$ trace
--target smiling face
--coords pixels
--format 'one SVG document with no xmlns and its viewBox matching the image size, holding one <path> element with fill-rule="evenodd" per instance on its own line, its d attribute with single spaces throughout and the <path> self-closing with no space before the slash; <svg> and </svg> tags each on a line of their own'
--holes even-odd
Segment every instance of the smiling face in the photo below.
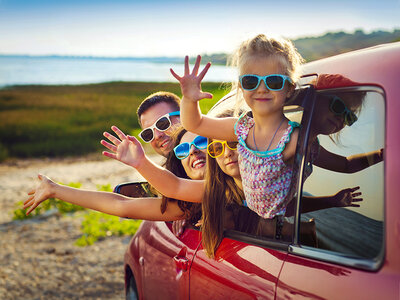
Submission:
<svg viewBox="0 0 400 300">
<path fill-rule="evenodd" d="M 244 89 L 239 85 L 243 93 L 243 96 L 248 106 L 252 109 L 253 113 L 262 116 L 266 116 L 278 111 L 281 112 L 286 99 L 293 93 L 294 88 L 287 80 L 282 90 L 278 91 L 270 91 L 262 80 L 257 88 L 257 89 L 249 91 Z M 240 69 L 240 75 L 251 74 L 263 76 L 274 74 L 280 74 L 285 75 L 285 70 L 284 65 L 279 58 L 260 56 L 254 55 L 256 56 L 249 57 Z"/>
<path fill-rule="evenodd" d="M 165 102 L 161 102 L 152 106 L 142 113 L 140 117 L 140 123 L 143 129 L 151 126 L 162 116 L 175 110 L 171 105 Z M 166 157 L 173 147 L 172 140 L 171 136 L 169 135 L 172 128 L 165 131 L 161 132 L 155 128 L 154 131 L 154 139 L 150 143 L 154 150 L 159 154 Z M 173 125 L 174 125 L 180 122 L 179 116 L 170 116 L 170 119 Z"/>
<path fill-rule="evenodd" d="M 206 168 L 206 161 L 207 149 L 201 150 L 197 149 L 193 144 L 190 150 L 189 156 L 182 160 L 181 161 L 183 167 L 186 173 L 191 179 L 198 180 L 204 179 L 205 172 Z M 182 137 L 180 143 L 184 143 L 186 142 L 191 143 L 197 135 L 190 132 L 186 132 Z"/>
</svg>

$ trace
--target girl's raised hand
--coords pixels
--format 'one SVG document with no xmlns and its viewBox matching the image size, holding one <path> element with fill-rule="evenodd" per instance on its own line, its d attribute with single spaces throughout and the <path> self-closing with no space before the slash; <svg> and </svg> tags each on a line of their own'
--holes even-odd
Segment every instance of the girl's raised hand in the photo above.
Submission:
<svg viewBox="0 0 400 300">
<path fill-rule="evenodd" d="M 101 139 L 101 144 L 112 152 L 103 151 L 103 155 L 120 161 L 130 166 L 137 168 L 144 157 L 144 151 L 142 146 L 138 140 L 134 137 L 125 135 L 118 127 L 112 126 L 111 128 L 115 133 L 118 137 L 118 138 L 107 132 L 102 133 L 111 143 Z"/>
<path fill-rule="evenodd" d="M 38 177 L 40 181 L 39 185 L 34 189 L 28 192 L 29 197 L 24 203 L 23 209 L 30 207 L 26 214 L 27 215 L 33 211 L 40 203 L 48 199 L 53 197 L 52 187 L 56 184 L 50 179 L 46 176 L 39 174 Z"/>
<path fill-rule="evenodd" d="M 185 58 L 185 66 L 184 75 L 181 77 L 175 73 L 171 67 L 170 72 L 180 83 L 183 98 L 196 102 L 202 99 L 207 98 L 211 98 L 214 96 L 210 93 L 204 92 L 201 89 L 201 82 L 211 65 L 211 63 L 207 63 L 203 70 L 198 74 L 199 69 L 201 60 L 201 56 L 198 54 L 195 64 L 191 73 L 190 72 L 189 63 L 189 59 L 187 55 Z"/>
</svg>

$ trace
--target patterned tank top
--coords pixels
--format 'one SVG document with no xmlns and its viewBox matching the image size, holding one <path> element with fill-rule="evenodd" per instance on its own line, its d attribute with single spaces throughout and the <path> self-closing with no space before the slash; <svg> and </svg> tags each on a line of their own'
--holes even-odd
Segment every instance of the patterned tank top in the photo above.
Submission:
<svg viewBox="0 0 400 300">
<path fill-rule="evenodd" d="M 300 126 L 298 123 L 289 121 L 289 125 L 279 142 L 276 148 L 268 151 L 256 151 L 248 148 L 245 142 L 250 130 L 255 124 L 253 118 L 246 114 L 242 114 L 235 125 L 235 133 L 239 141 L 238 148 L 239 159 L 238 159 L 242 182 L 247 206 L 263 218 L 273 218 L 276 216 L 285 214 L 286 207 L 291 198 L 287 196 L 291 190 L 292 166 L 284 164 L 282 152 L 289 141 L 293 129 Z"/>
</svg>

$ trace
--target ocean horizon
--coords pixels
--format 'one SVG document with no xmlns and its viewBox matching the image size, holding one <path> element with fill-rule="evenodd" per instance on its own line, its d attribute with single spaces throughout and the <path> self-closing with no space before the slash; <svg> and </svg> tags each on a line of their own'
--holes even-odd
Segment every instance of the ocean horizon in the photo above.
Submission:
<svg viewBox="0 0 400 300">
<path fill-rule="evenodd" d="M 86 84 L 119 81 L 164 82 L 177 82 L 170 72 L 171 67 L 179 74 L 183 74 L 183 58 L 175 57 L 102 57 L 76 56 L 39 56 L 17 55 L 0 55 L 0 88 L 15 85 L 65 85 Z M 236 71 L 229 67 L 221 65 L 212 65 L 204 79 L 205 82 L 231 82 L 235 77 Z"/>
</svg>

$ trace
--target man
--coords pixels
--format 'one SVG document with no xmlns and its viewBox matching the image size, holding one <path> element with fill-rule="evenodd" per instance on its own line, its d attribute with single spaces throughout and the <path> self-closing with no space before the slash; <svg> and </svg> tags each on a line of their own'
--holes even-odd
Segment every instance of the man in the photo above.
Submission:
<svg viewBox="0 0 400 300">
<path fill-rule="evenodd" d="M 162 156 L 166 157 L 172 149 L 172 138 L 170 137 L 171 129 L 174 125 L 180 122 L 179 112 L 180 108 L 180 98 L 173 93 L 161 91 L 152 94 L 145 99 L 138 107 L 137 112 L 139 123 L 143 130 L 139 135 L 145 142 L 149 142 L 155 151 Z"/>
</svg>

